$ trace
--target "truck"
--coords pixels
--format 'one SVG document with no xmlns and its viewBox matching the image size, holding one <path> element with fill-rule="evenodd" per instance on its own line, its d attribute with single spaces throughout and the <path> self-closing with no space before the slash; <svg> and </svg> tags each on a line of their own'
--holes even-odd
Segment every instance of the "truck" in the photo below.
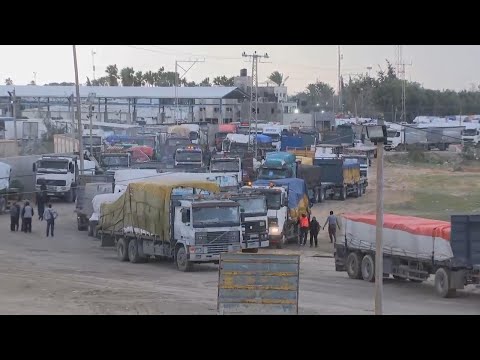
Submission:
<svg viewBox="0 0 480 360">
<path fill-rule="evenodd" d="M 384 147 L 388 152 L 389 150 L 404 151 L 413 148 L 419 148 L 425 150 L 430 150 L 435 148 L 441 151 L 445 151 L 452 144 L 460 144 L 462 141 L 462 133 L 465 128 L 464 126 L 427 126 L 424 124 L 416 126 L 410 125 L 409 126 L 392 124 L 387 129 L 387 142 Z"/>
<path fill-rule="evenodd" d="M 6 210 L 8 206 L 8 196 L 10 188 L 11 170 L 11 165 L 1 162 L 0 163 L 0 214 L 3 214 Z"/>
<path fill-rule="evenodd" d="M 191 181 L 175 173 L 175 177 L 165 177 L 160 181 L 130 183 L 127 190 L 114 202 L 102 204 L 97 234 L 101 236 L 111 236 L 115 243 L 119 260 L 139 263 L 151 257 L 172 259 L 180 271 L 191 271 L 194 263 L 218 263 L 221 252 L 240 251 L 242 239 L 241 217 L 238 203 L 215 195 L 219 190 L 218 184 L 206 181 Z M 212 195 L 171 195 L 178 188 L 191 188 L 195 191 L 204 191 Z"/>
<path fill-rule="evenodd" d="M 228 198 L 238 203 L 243 216 L 242 217 L 242 235 L 243 239 L 242 246 L 242 252 L 248 252 L 257 253 L 259 248 L 269 247 L 267 223 L 268 224 L 266 196 L 258 192 L 241 191 L 235 194 L 229 194 Z"/>
<path fill-rule="evenodd" d="M 244 186 L 241 191 L 247 191 L 249 190 L 262 193 L 266 196 L 267 205 L 268 231 L 270 245 L 274 245 L 278 248 L 282 248 L 290 241 L 298 242 L 299 229 L 297 223 L 299 217 L 303 214 L 310 215 L 310 206 L 307 189 L 305 183 L 302 179 L 293 179 L 266 180 L 257 180 L 250 186 Z"/>
<path fill-rule="evenodd" d="M 105 174 L 112 175 L 114 174 L 116 170 L 123 169 L 127 169 L 131 167 L 131 154 L 127 152 L 105 152 L 100 155 L 99 161 L 99 165 Z"/>
<path fill-rule="evenodd" d="M 83 135 L 82 138 L 83 144 L 83 148 L 90 151 L 90 152 L 94 157 L 98 159 L 103 151 L 103 140 L 102 136 L 96 135 L 92 135 L 92 138 L 88 135 Z"/>
<path fill-rule="evenodd" d="M 363 180 L 367 182 L 367 187 L 368 185 L 368 170 L 371 165 L 371 162 L 367 155 L 355 154 L 344 154 L 341 156 L 345 159 L 354 159 L 358 161 L 359 162 L 360 170 L 360 176 Z"/>
<path fill-rule="evenodd" d="M 266 135 L 270 137 L 272 141 L 272 146 L 278 151 L 280 151 L 281 147 L 281 137 L 283 129 L 283 125 L 273 125 L 267 124 L 263 129 L 263 135 Z"/>
<path fill-rule="evenodd" d="M 462 144 L 465 145 L 470 145 L 477 146 L 480 142 L 480 124 L 476 123 L 469 124 L 467 123 L 464 130 L 462 132 Z"/>
<path fill-rule="evenodd" d="M 78 153 L 79 149 L 79 144 L 78 139 L 74 137 L 69 134 L 55 134 L 53 135 L 54 149 L 54 153 L 61 153 L 59 154 L 68 153 Z"/>
<path fill-rule="evenodd" d="M 480 215 L 451 215 L 450 222 L 415 217 L 390 214 L 384 214 L 383 237 L 383 277 L 391 276 L 399 281 L 422 282 L 426 280 L 433 274 L 436 293 L 442 297 L 453 297 L 458 289 L 463 289 L 467 284 L 480 284 L 480 254 L 479 250 Z M 361 279 L 371 282 L 375 281 L 375 265 L 376 245 L 375 241 L 376 223 L 376 214 L 343 214 L 340 219 L 346 235 L 334 244 L 335 271 L 346 271 L 349 277 L 353 279 Z"/>
<path fill-rule="evenodd" d="M 272 153 L 267 153 L 265 161 L 261 166 L 259 170 L 258 179 L 263 179 L 268 180 L 288 178 L 296 178 L 297 172 L 297 166 L 296 159 L 295 155 L 288 152 L 270 152 Z"/>
<path fill-rule="evenodd" d="M 220 124 L 218 130 L 218 131 L 215 135 L 215 147 L 218 152 L 222 151 L 222 144 L 228 134 L 233 134 L 237 132 L 238 126 L 237 124 Z"/>
<path fill-rule="evenodd" d="M 47 196 L 61 198 L 68 202 L 72 202 L 76 200 L 78 180 L 80 175 L 95 175 L 95 162 L 84 159 L 84 171 L 80 174 L 80 162 L 79 155 L 69 154 L 45 154 L 38 161 L 33 164 L 32 168 L 35 175 L 35 190 L 40 192 L 42 184 L 46 185 L 47 191 Z"/>
<path fill-rule="evenodd" d="M 210 163 L 209 171 L 213 174 L 218 173 L 226 173 L 231 174 L 236 177 L 239 184 L 242 184 L 243 178 L 242 161 L 240 157 L 230 156 L 226 154 L 222 155 L 211 158 Z"/>
<path fill-rule="evenodd" d="M 194 169 L 204 168 L 203 153 L 202 148 L 192 145 L 183 147 L 179 147 L 175 150 L 174 165 L 175 168 Z"/>
<path fill-rule="evenodd" d="M 341 157 L 333 158 L 314 158 L 314 165 L 321 168 L 320 172 L 321 176 L 320 179 L 322 186 L 322 191 L 320 194 L 320 200 L 327 198 L 333 199 L 335 197 L 345 201 L 348 196 L 360 197 L 364 194 L 368 185 L 368 180 L 360 175 L 360 164 L 357 159 L 345 159 Z"/>
</svg>

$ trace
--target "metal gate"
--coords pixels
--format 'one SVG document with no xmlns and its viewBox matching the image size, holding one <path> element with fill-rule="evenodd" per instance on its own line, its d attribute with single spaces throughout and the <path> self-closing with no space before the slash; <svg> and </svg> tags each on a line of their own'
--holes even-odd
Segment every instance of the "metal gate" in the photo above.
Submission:
<svg viewBox="0 0 480 360">
<path fill-rule="evenodd" d="M 300 255 L 292 255 L 254 254 L 236 253 L 224 253 L 220 255 L 217 310 L 219 315 L 230 314 L 293 315 L 298 314 L 299 274 Z"/>
</svg>

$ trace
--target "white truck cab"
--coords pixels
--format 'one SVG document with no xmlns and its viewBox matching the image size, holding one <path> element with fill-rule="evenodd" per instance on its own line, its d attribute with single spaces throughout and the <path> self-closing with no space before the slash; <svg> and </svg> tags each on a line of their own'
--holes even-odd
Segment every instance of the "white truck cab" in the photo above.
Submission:
<svg viewBox="0 0 480 360">
<path fill-rule="evenodd" d="M 41 190 L 42 185 L 46 185 L 47 196 L 63 198 L 68 202 L 74 202 L 76 198 L 76 189 L 78 181 L 78 177 L 80 172 L 80 161 L 78 155 L 58 154 L 44 155 L 33 165 L 33 171 L 35 174 L 35 187 L 37 192 Z M 84 168 L 83 175 L 95 175 L 95 162 L 88 160 L 84 160 Z"/>
<path fill-rule="evenodd" d="M 241 161 L 240 157 L 215 157 L 210 159 L 210 173 L 224 173 L 234 175 L 237 179 L 240 184 L 243 178 L 243 173 Z"/>
<path fill-rule="evenodd" d="M 479 144 L 480 140 L 480 124 L 468 124 L 462 132 L 462 144 L 465 145 L 471 144 L 475 146 Z"/>
</svg>

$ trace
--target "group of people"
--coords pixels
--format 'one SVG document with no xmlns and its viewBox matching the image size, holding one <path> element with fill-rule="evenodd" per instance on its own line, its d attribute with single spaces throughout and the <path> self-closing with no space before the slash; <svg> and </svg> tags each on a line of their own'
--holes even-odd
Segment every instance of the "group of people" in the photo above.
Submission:
<svg viewBox="0 0 480 360">
<path fill-rule="evenodd" d="M 28 233 L 32 233 L 32 219 L 35 214 L 34 210 L 29 201 L 26 200 L 22 208 L 18 202 L 14 202 L 10 208 L 10 219 L 11 217 L 10 227 L 11 231 L 18 231 L 20 226 L 22 232 Z M 46 193 L 46 188 L 43 184 L 40 192 L 37 193 L 37 205 L 39 220 L 45 220 L 47 224 L 46 231 L 46 236 L 54 236 L 54 228 L 55 220 L 58 216 L 57 212 L 53 209 L 50 203 L 46 209 L 45 205 L 48 200 Z M 21 228 L 20 225 L 20 218 L 21 220 Z"/>
<path fill-rule="evenodd" d="M 299 220 L 300 233 L 299 242 L 300 246 L 305 246 L 307 241 L 308 233 L 310 233 L 310 247 L 313 247 L 313 242 L 317 248 L 318 244 L 318 234 L 320 230 L 320 224 L 314 216 L 311 220 L 305 215 L 307 214 L 303 214 Z M 340 231 L 340 226 L 338 222 L 337 218 L 331 210 L 329 216 L 328 216 L 324 225 L 322 230 L 324 230 L 328 223 L 328 232 L 331 243 L 336 242 L 336 232 L 337 226 Z"/>
</svg>

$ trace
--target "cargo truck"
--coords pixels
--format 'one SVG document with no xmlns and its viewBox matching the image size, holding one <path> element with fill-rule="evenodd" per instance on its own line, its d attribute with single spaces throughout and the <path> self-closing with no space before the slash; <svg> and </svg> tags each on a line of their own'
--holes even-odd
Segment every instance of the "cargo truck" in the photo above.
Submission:
<svg viewBox="0 0 480 360">
<path fill-rule="evenodd" d="M 272 152 L 266 154 L 266 158 L 264 163 L 260 167 L 258 175 L 258 179 L 270 180 L 277 179 L 292 178 L 296 178 L 297 173 L 297 169 L 296 156 L 288 152 Z"/>
<path fill-rule="evenodd" d="M 383 277 L 392 275 L 394 279 L 415 282 L 421 282 L 427 280 L 431 274 L 435 275 L 435 290 L 440 297 L 453 297 L 458 289 L 463 289 L 467 284 L 480 284 L 480 239 L 478 235 L 480 231 L 480 215 L 452 215 L 450 222 L 389 214 L 385 214 L 383 229 Z M 343 214 L 340 218 L 345 235 L 343 239 L 339 237 L 334 245 L 335 251 L 335 271 L 346 271 L 349 277 L 355 279 L 361 279 L 371 282 L 375 282 L 375 259 L 376 245 L 375 241 L 376 225 L 376 214 Z"/>
<path fill-rule="evenodd" d="M 447 127 L 419 126 L 390 125 L 387 129 L 387 142 L 384 147 L 388 152 L 389 150 L 404 151 L 413 148 L 419 148 L 425 150 L 431 150 L 435 148 L 441 151 L 447 150 L 451 144 L 460 144 L 462 141 L 462 132 L 465 128 L 465 126 L 451 126 Z"/>
<path fill-rule="evenodd" d="M 101 211 L 97 233 L 100 237 L 109 236 L 115 240 L 118 258 L 122 261 L 141 262 L 152 257 L 163 257 L 174 260 L 179 271 L 191 271 L 194 263 L 218 263 L 221 252 L 240 251 L 242 239 L 241 217 L 238 203 L 221 197 L 197 195 L 185 195 L 171 196 L 175 189 L 190 189 L 211 193 L 219 193 L 219 188 L 217 184 L 207 181 L 191 181 L 175 173 L 174 177 L 167 176 L 160 181 L 129 183 L 127 190 L 114 203 L 101 205 Z"/>
</svg>

